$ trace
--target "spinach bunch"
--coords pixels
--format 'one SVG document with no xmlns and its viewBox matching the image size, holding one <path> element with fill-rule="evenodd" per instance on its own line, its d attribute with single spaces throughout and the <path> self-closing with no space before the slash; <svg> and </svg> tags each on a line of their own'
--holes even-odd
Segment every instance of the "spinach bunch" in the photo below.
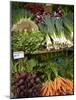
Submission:
<svg viewBox="0 0 76 100">
<path fill-rule="evenodd" d="M 35 32 L 29 33 L 25 32 L 19 33 L 21 32 L 17 33 L 14 33 L 12 37 L 12 43 L 11 41 L 12 45 L 12 50 L 15 51 L 21 51 L 19 50 L 24 51 L 27 53 L 29 53 L 40 50 L 44 47 L 43 46 L 45 39 L 44 34 L 43 34 L 40 32 Z"/>
</svg>

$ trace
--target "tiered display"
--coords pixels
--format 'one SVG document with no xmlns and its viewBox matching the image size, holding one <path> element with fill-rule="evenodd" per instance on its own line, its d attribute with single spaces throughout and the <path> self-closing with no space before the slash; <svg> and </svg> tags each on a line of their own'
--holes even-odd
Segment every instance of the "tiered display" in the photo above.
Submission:
<svg viewBox="0 0 76 100">
<path fill-rule="evenodd" d="M 74 86 L 73 82 L 74 76 L 73 71 L 74 73 L 74 60 L 73 55 L 74 57 L 73 45 L 74 47 L 73 40 L 74 42 L 73 36 L 74 30 L 73 32 L 74 24 L 73 20 L 74 14 L 74 7 L 71 5 L 61 5 L 45 4 L 31 3 L 11 2 L 11 49 L 11 94 L 11 98 L 24 98 L 35 97 L 50 96 L 70 95 L 74 93 Z M 17 54 L 21 51 L 24 52 L 24 57 L 15 59 L 15 56 L 19 56 L 19 54 Z M 13 54 L 15 53 L 16 55 Z"/>
</svg>

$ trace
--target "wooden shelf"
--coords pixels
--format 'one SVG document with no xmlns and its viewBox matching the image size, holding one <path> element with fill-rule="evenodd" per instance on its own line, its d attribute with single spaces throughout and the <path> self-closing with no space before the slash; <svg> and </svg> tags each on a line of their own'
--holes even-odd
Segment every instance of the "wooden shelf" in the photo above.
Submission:
<svg viewBox="0 0 76 100">
<path fill-rule="evenodd" d="M 35 55 L 42 54 L 51 53 L 64 51 L 73 51 L 74 49 L 74 47 L 70 47 L 72 48 L 66 48 L 55 50 L 57 49 L 49 50 L 51 51 L 46 50 L 40 51 L 29 53 L 25 53 L 25 55 L 29 55 L 27 54 L 31 55 L 33 55 L 37 54 Z"/>
</svg>

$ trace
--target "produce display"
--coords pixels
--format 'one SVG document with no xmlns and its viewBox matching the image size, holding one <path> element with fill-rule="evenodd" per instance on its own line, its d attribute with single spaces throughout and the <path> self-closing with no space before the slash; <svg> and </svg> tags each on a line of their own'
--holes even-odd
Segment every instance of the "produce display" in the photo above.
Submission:
<svg viewBox="0 0 76 100">
<path fill-rule="evenodd" d="M 26 98 L 37 97 L 54 96 L 73 95 L 74 93 L 74 40 L 73 36 L 74 32 L 74 6 L 72 5 L 61 5 L 33 3 L 17 2 L 11 2 L 11 67 L 11 91 L 10 96 L 15 99 L 18 98 Z"/>
</svg>

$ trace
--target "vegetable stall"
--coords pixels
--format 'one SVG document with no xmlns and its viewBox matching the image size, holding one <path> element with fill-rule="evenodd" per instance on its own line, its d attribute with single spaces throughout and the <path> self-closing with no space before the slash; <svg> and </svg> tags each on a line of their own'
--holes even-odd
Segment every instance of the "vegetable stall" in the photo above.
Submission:
<svg viewBox="0 0 76 100">
<path fill-rule="evenodd" d="M 48 96 L 53 96 L 70 95 L 74 94 L 74 40 L 73 36 L 74 32 L 74 7 L 71 5 L 61 5 L 49 4 L 29 3 L 15 2 L 11 2 L 11 49 L 11 98 L 23 98 Z M 19 52 L 22 51 L 24 52 L 24 57 L 22 58 L 14 59 L 13 53 L 15 52 Z"/>
</svg>

